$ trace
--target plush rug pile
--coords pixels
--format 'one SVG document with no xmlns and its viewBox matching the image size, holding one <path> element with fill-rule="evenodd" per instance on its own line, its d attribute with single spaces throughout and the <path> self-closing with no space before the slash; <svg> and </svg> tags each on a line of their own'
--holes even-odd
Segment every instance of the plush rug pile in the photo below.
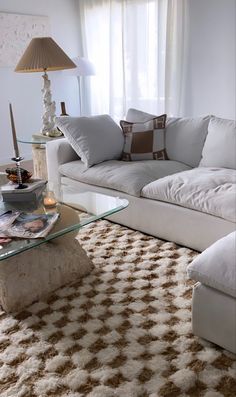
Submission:
<svg viewBox="0 0 236 397">
<path fill-rule="evenodd" d="M 38 302 L 14 316 L 0 312 L 0 397 L 42 397 L 47 396 L 66 397 L 188 397 L 209 397 L 236 396 L 236 357 L 216 346 L 193 336 L 191 330 L 191 305 L 192 283 L 186 278 L 186 266 L 195 258 L 196 252 L 154 238 L 105 221 L 101 221 L 84 228 L 79 234 L 79 239 L 94 263 L 94 269 L 91 274 L 70 286 L 57 290 L 47 302 Z"/>
</svg>

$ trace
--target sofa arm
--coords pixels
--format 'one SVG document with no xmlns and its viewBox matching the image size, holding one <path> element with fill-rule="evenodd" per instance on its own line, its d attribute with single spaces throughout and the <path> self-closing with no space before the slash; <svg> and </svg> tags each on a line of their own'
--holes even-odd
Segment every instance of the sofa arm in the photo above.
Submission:
<svg viewBox="0 0 236 397">
<path fill-rule="evenodd" d="M 66 138 L 61 138 L 63 139 L 59 139 L 47 142 L 46 147 L 46 154 L 48 174 L 48 181 L 50 186 L 55 185 L 56 186 L 60 184 L 60 178 L 59 167 L 63 164 L 74 160 L 78 160 L 79 158 L 78 156 L 71 146 Z"/>
</svg>

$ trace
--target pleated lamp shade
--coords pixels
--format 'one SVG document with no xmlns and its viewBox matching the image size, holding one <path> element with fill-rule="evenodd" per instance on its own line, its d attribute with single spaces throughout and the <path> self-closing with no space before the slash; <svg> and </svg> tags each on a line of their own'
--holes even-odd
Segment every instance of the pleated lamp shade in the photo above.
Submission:
<svg viewBox="0 0 236 397">
<path fill-rule="evenodd" d="M 33 38 L 29 44 L 17 65 L 14 72 L 35 72 L 52 71 L 68 69 L 76 68 L 76 65 L 65 53 L 56 43 L 51 37 L 44 37 L 40 38 Z"/>
</svg>

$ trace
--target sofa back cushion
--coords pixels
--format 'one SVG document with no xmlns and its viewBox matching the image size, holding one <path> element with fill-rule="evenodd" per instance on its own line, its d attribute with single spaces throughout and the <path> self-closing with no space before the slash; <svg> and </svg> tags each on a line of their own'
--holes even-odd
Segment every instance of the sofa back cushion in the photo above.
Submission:
<svg viewBox="0 0 236 397">
<path fill-rule="evenodd" d="M 131 122 L 145 122 L 150 120 L 158 116 L 148 113 L 142 111 L 137 109 L 131 108 L 127 110 L 126 121 Z"/>
<path fill-rule="evenodd" d="M 83 163 L 88 167 L 107 160 L 120 159 L 123 147 L 124 139 L 121 128 L 115 123 L 109 115 L 98 115 L 100 116 L 84 117 L 56 117 L 56 124 L 64 134 L 73 148 L 80 157 Z"/>
<path fill-rule="evenodd" d="M 166 130 L 166 150 L 168 158 L 171 160 L 182 162 L 192 167 L 198 166 L 201 159 L 202 151 L 207 134 L 210 115 L 205 117 L 193 118 L 181 118 L 167 117 Z M 132 122 L 143 122 L 151 119 L 156 116 L 133 108 L 130 108 L 127 113 L 126 120 Z"/>
<path fill-rule="evenodd" d="M 203 149 L 202 155 L 202 159 L 199 166 L 208 167 L 215 167 L 236 169 L 236 121 L 224 119 L 212 116 L 208 128 L 208 132 L 205 143 Z"/>
<path fill-rule="evenodd" d="M 123 131 L 125 141 L 124 144 L 122 156 L 122 160 L 128 161 L 149 160 L 163 160 L 167 159 L 165 147 L 165 129 L 166 115 L 162 115 L 145 122 L 138 122 L 134 123 L 122 120 L 121 120 L 120 124 Z"/>
<path fill-rule="evenodd" d="M 182 162 L 192 167 L 198 166 L 201 159 L 202 151 L 207 134 L 210 115 L 205 117 L 193 118 L 183 118 L 171 119 L 167 120 L 166 133 L 166 147 L 168 158 L 174 160 Z"/>
</svg>

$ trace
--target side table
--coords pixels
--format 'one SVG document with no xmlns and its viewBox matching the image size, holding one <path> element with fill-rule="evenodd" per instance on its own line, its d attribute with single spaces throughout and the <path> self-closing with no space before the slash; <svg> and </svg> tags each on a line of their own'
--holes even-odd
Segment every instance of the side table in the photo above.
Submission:
<svg viewBox="0 0 236 397">
<path fill-rule="evenodd" d="M 56 138 L 50 137 L 48 137 L 41 134 L 34 134 L 33 133 L 32 138 L 28 139 L 24 138 L 18 138 L 17 141 L 24 144 L 31 144 L 32 146 L 32 153 L 34 172 L 34 178 L 37 178 L 47 180 L 48 178 L 47 166 L 46 159 L 46 143 L 49 141 L 62 138 L 65 136 L 54 137 Z"/>
</svg>

